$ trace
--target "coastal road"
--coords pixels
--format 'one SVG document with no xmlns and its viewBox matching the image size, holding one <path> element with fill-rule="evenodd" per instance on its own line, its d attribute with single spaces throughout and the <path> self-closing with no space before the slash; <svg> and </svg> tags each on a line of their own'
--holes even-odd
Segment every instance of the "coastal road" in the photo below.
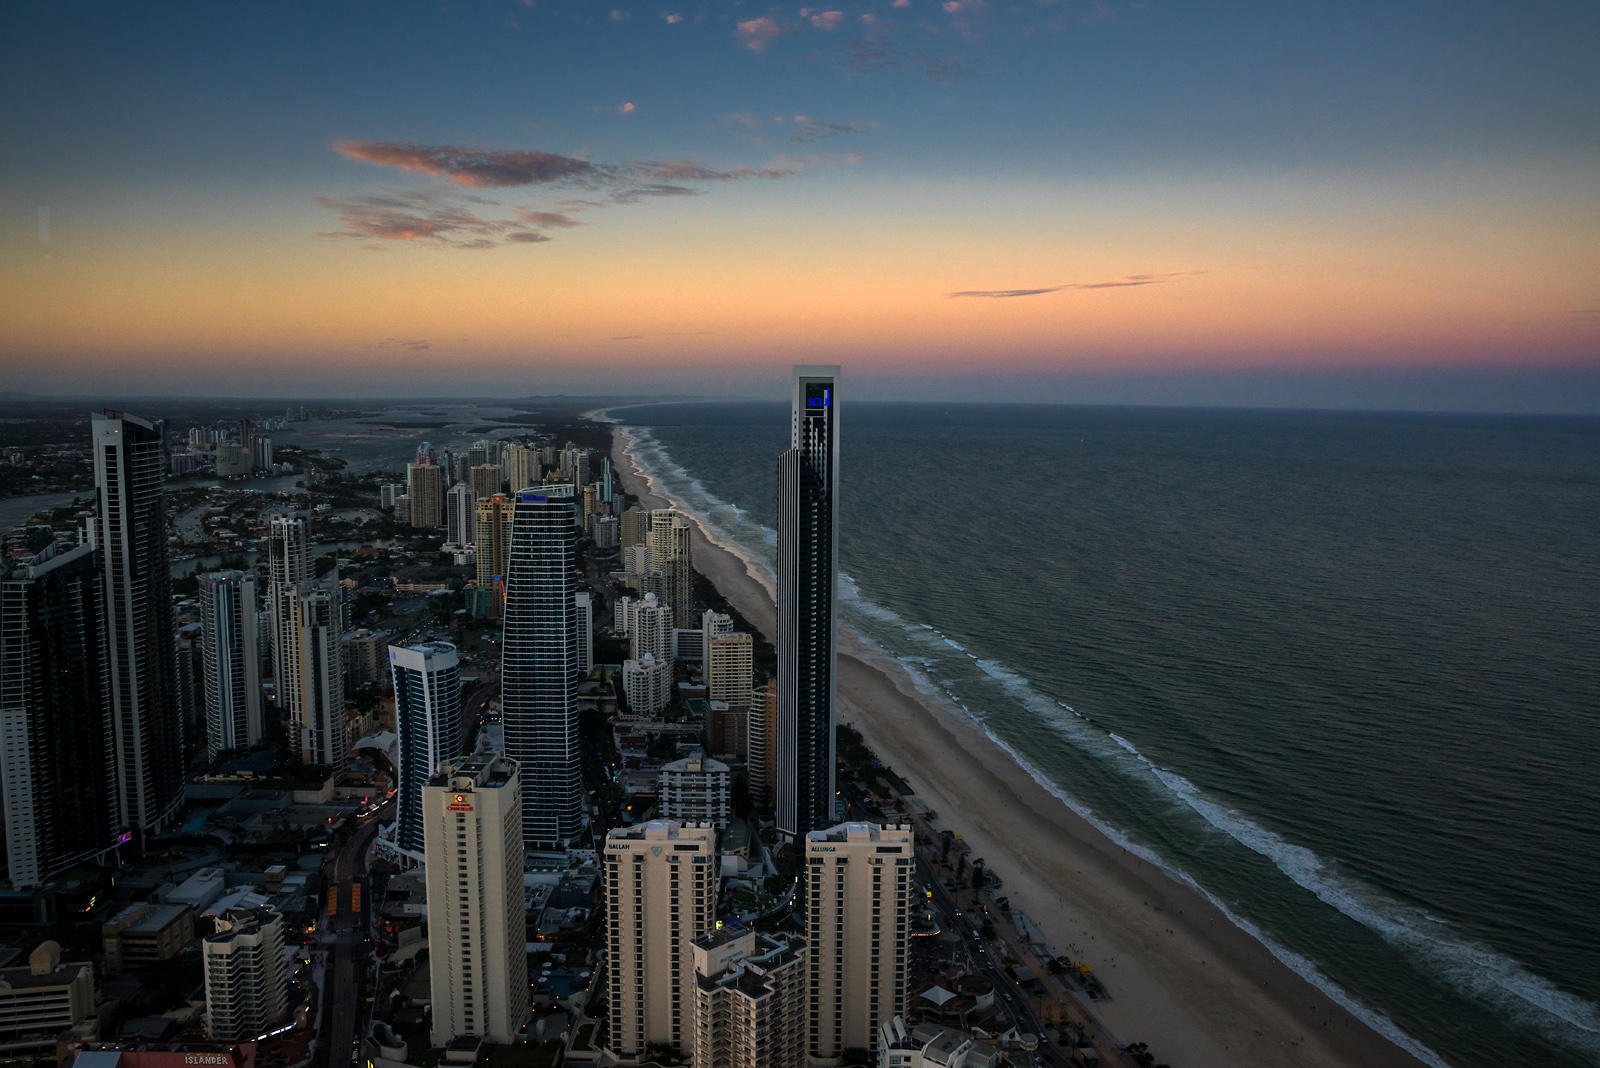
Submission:
<svg viewBox="0 0 1600 1068">
<path fill-rule="evenodd" d="M 359 1059 L 358 1010 L 361 978 L 365 975 L 369 952 L 366 865 L 369 848 L 379 828 L 379 819 L 363 819 L 343 838 L 324 866 L 325 884 L 338 890 L 336 914 L 324 917 L 324 935 L 320 940 L 331 961 L 331 982 L 324 981 L 317 1049 L 312 1068 L 340 1068 Z M 352 909 L 353 895 L 358 886 L 361 904 Z"/>
</svg>

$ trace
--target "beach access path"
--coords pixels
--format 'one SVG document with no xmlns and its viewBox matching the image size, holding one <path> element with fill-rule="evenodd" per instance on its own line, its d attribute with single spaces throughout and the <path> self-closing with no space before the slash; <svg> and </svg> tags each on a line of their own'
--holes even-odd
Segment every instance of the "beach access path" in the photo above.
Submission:
<svg viewBox="0 0 1600 1068">
<path fill-rule="evenodd" d="M 1196 891 L 1123 850 L 1031 778 L 966 716 L 944 699 L 919 691 L 904 667 L 842 629 L 837 646 L 839 721 L 853 724 L 876 755 L 909 783 L 918 798 L 1004 881 L 1012 907 L 1026 912 L 1056 947 L 1075 947 L 1074 957 L 1089 963 L 1113 994 L 1095 1010 L 1123 1041 L 1146 1043 L 1157 1060 L 1179 1068 L 1417 1068 L 1417 1061 L 1287 967 Z M 691 532 L 693 564 L 767 639 L 776 637 L 772 580 L 708 537 L 696 522 Z M 647 508 L 676 507 L 652 483 L 628 451 L 632 440 L 626 426 L 614 429 L 613 461 L 625 489 Z"/>
</svg>

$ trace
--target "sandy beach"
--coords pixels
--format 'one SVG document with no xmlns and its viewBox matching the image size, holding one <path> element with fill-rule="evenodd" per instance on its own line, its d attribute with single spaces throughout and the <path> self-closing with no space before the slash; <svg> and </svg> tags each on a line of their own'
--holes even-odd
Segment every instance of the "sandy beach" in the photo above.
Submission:
<svg viewBox="0 0 1600 1068">
<path fill-rule="evenodd" d="M 1013 907 L 1025 912 L 1057 948 L 1091 964 L 1113 996 L 1095 1007 L 1111 1030 L 1123 1040 L 1147 1042 L 1156 1059 L 1178 1068 L 1224 1068 L 1247 1065 L 1317 1068 L 1381 1068 L 1421 1064 L 1286 967 L 1194 890 L 1126 852 L 1030 778 L 958 709 L 917 689 L 900 664 L 868 648 L 845 631 L 839 637 L 839 721 L 853 723 L 873 750 L 914 788 L 916 795 L 1000 877 Z M 711 540 L 697 527 L 693 533 L 694 564 L 769 641 L 774 636 L 775 610 L 768 578 L 751 573 L 744 561 Z M 648 481 L 628 453 L 627 429 L 616 427 L 613 457 L 624 487 L 647 507 L 673 506 Z"/>
</svg>

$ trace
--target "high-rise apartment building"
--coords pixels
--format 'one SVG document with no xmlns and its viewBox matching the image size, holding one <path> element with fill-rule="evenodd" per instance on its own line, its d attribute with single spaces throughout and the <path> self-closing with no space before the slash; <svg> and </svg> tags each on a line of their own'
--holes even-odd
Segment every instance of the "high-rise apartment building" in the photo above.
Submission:
<svg viewBox="0 0 1600 1068">
<path fill-rule="evenodd" d="M 625 547 L 641 545 L 645 544 L 648 531 L 647 512 L 637 504 L 624 509 L 619 518 L 619 536 L 620 544 Z"/>
<path fill-rule="evenodd" d="M 577 615 L 574 599 L 575 538 L 571 486 L 556 484 L 517 492 L 506 577 L 501 677 L 502 685 L 502 717 L 507 753 L 518 765 L 522 783 L 523 833 L 527 843 L 558 846 L 575 840 L 583 825 L 583 800 L 578 748 L 577 681 Z"/>
<path fill-rule="evenodd" d="M 574 604 L 576 615 L 577 669 L 579 678 L 586 678 L 593 668 L 594 661 L 593 644 L 594 634 L 593 611 L 593 595 L 586 590 L 574 594 Z"/>
<path fill-rule="evenodd" d="M 3 805 L 9 881 L 19 891 L 37 887 L 53 874 L 110 849 L 114 842 L 115 762 L 105 707 L 107 666 L 99 560 L 94 549 L 85 545 L 67 549 L 51 548 L 8 570 L 0 567 L 0 801 Z"/>
<path fill-rule="evenodd" d="M 514 509 L 513 498 L 498 494 L 476 501 L 475 561 L 477 585 L 492 592 L 491 618 L 502 618 L 504 603 L 504 582 L 509 555 Z"/>
<path fill-rule="evenodd" d="M 501 492 L 502 486 L 502 472 L 498 463 L 492 464 L 485 463 L 471 466 L 469 479 L 472 492 L 475 498 L 491 497 Z"/>
<path fill-rule="evenodd" d="M 651 717 L 667 708 L 671 703 L 674 678 L 673 666 L 671 660 L 658 660 L 649 653 L 640 658 L 626 660 L 622 667 L 623 692 L 631 717 Z"/>
<path fill-rule="evenodd" d="M 505 443 L 502 455 L 502 465 L 508 489 L 514 494 L 521 489 L 539 484 L 541 475 L 539 460 L 536 450 L 518 443 Z"/>
<path fill-rule="evenodd" d="M 753 677 L 753 639 L 749 633 L 729 633 L 710 636 L 707 641 L 706 672 L 709 699 L 723 701 L 731 705 L 748 707 L 751 700 Z"/>
<path fill-rule="evenodd" d="M 446 496 L 446 540 L 459 546 L 474 545 L 476 522 L 475 498 L 472 488 L 465 483 L 458 483 L 451 487 Z"/>
<path fill-rule="evenodd" d="M 763 806 L 773 805 L 777 779 L 777 735 L 776 718 L 778 702 L 776 679 L 769 679 L 753 689 L 747 722 L 747 755 L 748 783 L 752 803 Z"/>
<path fill-rule="evenodd" d="M 913 837 L 909 826 L 882 826 L 866 823 L 846 823 L 824 830 L 811 830 L 805 837 L 805 868 L 809 978 L 810 1056 L 820 1059 L 838 1058 L 846 1049 L 867 1049 L 873 1046 L 879 1024 L 905 1012 L 910 924 L 915 872 Z"/>
<path fill-rule="evenodd" d="M 696 1068 L 804 1068 L 806 1061 L 807 1009 L 807 950 L 805 940 L 794 934 L 759 934 L 744 925 L 715 931 L 696 940 L 692 946 L 696 978 L 693 1063 Z"/>
<path fill-rule="evenodd" d="M 835 643 L 837 580 L 838 366 L 796 366 L 792 384 L 791 448 L 782 455 L 779 466 L 777 639 L 778 681 L 776 820 L 779 831 L 802 838 L 809 830 L 832 825 L 834 811 Z"/>
<path fill-rule="evenodd" d="M 265 1035 L 284 1022 L 288 1008 L 288 988 L 282 915 L 270 905 L 226 908 L 216 920 L 216 932 L 206 936 L 202 943 L 206 1000 L 206 1034 L 214 1041 L 248 1041 Z"/>
<path fill-rule="evenodd" d="M 392 674 L 398 739 L 396 844 L 401 851 L 420 859 L 424 852 L 423 786 L 444 762 L 453 761 L 460 752 L 462 737 L 459 657 L 455 645 L 445 642 L 432 642 L 406 647 L 389 645 L 388 655 Z"/>
<path fill-rule="evenodd" d="M 199 580 L 206 733 L 208 754 L 213 759 L 222 751 L 248 748 L 259 743 L 263 736 L 262 683 L 257 629 L 258 613 L 257 581 L 254 572 L 231 570 L 203 574 Z"/>
<path fill-rule="evenodd" d="M 500 753 L 488 758 L 462 758 L 431 777 L 422 790 L 432 1011 L 431 1043 L 442 1047 L 458 1036 L 476 1036 L 496 1044 L 512 1044 L 528 1015 L 530 1002 L 526 968 L 526 912 L 523 890 L 524 853 L 518 766 Z"/>
<path fill-rule="evenodd" d="M 112 411 L 91 417 L 98 504 L 96 545 L 102 570 L 107 674 L 117 796 L 115 819 L 140 836 L 171 827 L 181 807 L 184 778 L 182 716 L 179 702 L 163 482 L 163 424 Z"/>
<path fill-rule="evenodd" d="M 661 818 L 688 824 L 709 824 L 721 831 L 727 827 L 732 816 L 729 765 L 700 754 L 669 762 L 663 765 L 659 773 L 658 792 Z"/>
<path fill-rule="evenodd" d="M 650 511 L 647 540 L 651 553 L 652 569 L 662 571 L 667 587 L 666 600 L 678 620 L 687 621 L 692 618 L 693 592 L 692 546 L 690 537 L 691 525 L 685 516 L 673 509 Z"/>
<path fill-rule="evenodd" d="M 640 1056 L 649 1044 L 663 1044 L 685 1057 L 693 1051 L 696 985 L 692 942 L 714 929 L 717 881 L 714 829 L 708 826 L 684 826 L 670 820 L 656 820 L 632 827 L 612 829 L 607 836 L 603 863 L 607 906 L 609 1027 L 611 1050 L 623 1058 Z"/>
<path fill-rule="evenodd" d="M 634 659 L 652 656 L 659 661 L 671 661 L 673 653 L 674 612 L 654 594 L 646 594 L 641 598 L 623 597 L 619 601 L 624 630 L 629 639 L 629 656 Z"/>
<path fill-rule="evenodd" d="M 284 694 L 287 682 L 295 677 L 295 639 L 292 627 L 292 602 L 288 599 L 292 588 L 312 578 L 309 535 L 306 518 L 302 516 L 276 515 L 270 521 L 267 540 L 268 568 L 267 602 L 270 617 L 272 670 L 280 709 L 288 708 Z"/>
<path fill-rule="evenodd" d="M 434 464 L 409 464 L 407 470 L 407 494 L 410 500 L 410 525 L 425 529 L 441 529 L 444 521 L 444 469 Z"/>
<path fill-rule="evenodd" d="M 279 706 L 286 708 L 291 736 L 305 762 L 339 768 L 346 758 L 348 741 L 344 702 L 343 625 L 342 588 L 303 581 L 284 592 L 284 605 L 290 630 L 289 672 L 278 674 Z"/>
</svg>

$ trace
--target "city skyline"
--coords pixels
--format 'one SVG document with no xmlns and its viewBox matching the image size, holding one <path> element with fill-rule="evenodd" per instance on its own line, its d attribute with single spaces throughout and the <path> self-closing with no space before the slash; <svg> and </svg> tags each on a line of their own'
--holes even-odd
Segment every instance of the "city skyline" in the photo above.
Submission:
<svg viewBox="0 0 1600 1068">
<path fill-rule="evenodd" d="M 509 2 L 461 10 L 403 4 L 378 21 L 347 11 L 93 11 L 87 20 L 41 4 L 13 12 L 4 67 L 13 160 L 0 187 L 0 312 L 9 326 L 0 359 L 10 389 L 55 393 L 65 381 L 117 380 L 137 366 L 141 391 L 314 395 L 651 392 L 770 396 L 775 371 L 817 358 L 851 363 L 854 398 L 1600 411 L 1600 162 L 1599 75 L 1586 54 L 1600 15 L 1583 4 L 1470 5 L 1445 12 L 1327 4 L 1268 7 L 892 0 L 834 8 L 525 4 Z"/>
</svg>

